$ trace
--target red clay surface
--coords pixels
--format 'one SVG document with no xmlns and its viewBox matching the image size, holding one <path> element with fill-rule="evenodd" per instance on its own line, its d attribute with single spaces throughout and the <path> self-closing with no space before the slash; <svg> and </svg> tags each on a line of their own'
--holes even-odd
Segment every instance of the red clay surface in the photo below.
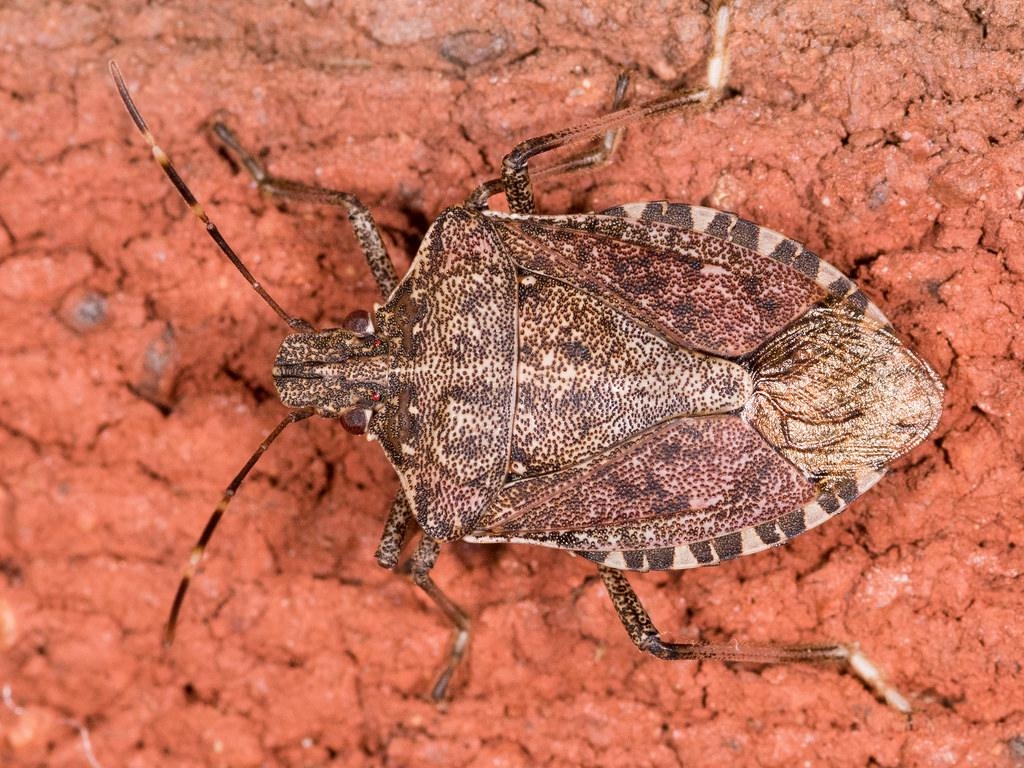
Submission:
<svg viewBox="0 0 1024 768">
<path fill-rule="evenodd" d="M 367 12 L 310 0 L 304 4 L 190 3 L 24 3 L 0 10 L 0 665 L 0 764 L 7 766 L 539 766 L 966 766 L 1024 765 L 1022 522 L 1024 235 L 1024 34 L 1018 2 L 749 2 L 737 9 L 731 45 L 735 96 L 707 115 L 670 118 L 632 129 L 613 167 L 539 185 L 543 211 L 586 210 L 663 197 L 724 207 L 803 241 L 853 276 L 948 385 L 945 413 L 935 434 L 849 512 L 782 549 L 710 569 L 632 579 L 668 638 L 767 641 L 857 640 L 916 708 L 912 724 L 874 699 L 854 678 L 829 667 L 777 667 L 657 662 L 632 648 L 589 564 L 543 548 L 447 546 L 435 576 L 475 621 L 470 657 L 443 709 L 425 699 L 449 641 L 449 627 L 422 595 L 371 559 L 397 481 L 379 449 L 325 421 L 293 428 L 266 457 L 229 512 L 186 604 L 177 645 L 164 654 L 158 638 L 185 557 L 224 485 L 281 415 L 268 370 L 284 330 L 210 243 L 149 157 L 113 92 L 105 61 L 116 56 L 155 132 L 235 247 L 284 306 L 323 327 L 379 298 L 347 225 L 336 212 L 264 202 L 211 146 L 204 126 L 219 113 L 281 173 L 355 192 L 373 209 L 402 272 L 430 219 L 489 177 L 515 141 L 602 113 L 620 67 L 636 65 L 634 100 L 700 81 L 707 25 L 700 2 L 670 3 L 655 13 L 629 2 L 501 2 L 468 12 L 454 4 L 376 3 Z"/>
</svg>

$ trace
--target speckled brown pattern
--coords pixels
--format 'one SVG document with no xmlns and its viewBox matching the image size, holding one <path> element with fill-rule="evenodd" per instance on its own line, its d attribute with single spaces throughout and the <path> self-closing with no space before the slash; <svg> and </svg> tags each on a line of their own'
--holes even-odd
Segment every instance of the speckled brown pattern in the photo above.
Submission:
<svg viewBox="0 0 1024 768">
<path fill-rule="evenodd" d="M 513 217 L 490 214 L 500 225 L 503 240 L 522 267 L 568 280 L 603 296 L 620 310 L 652 326 L 674 343 L 724 356 L 736 356 L 750 351 L 823 296 L 819 288 L 793 267 L 771 259 L 758 259 L 752 250 L 717 237 L 702 236 L 700 232 L 657 222 L 638 222 L 619 216 Z"/>
<path fill-rule="evenodd" d="M 520 279 L 518 388 L 509 476 L 529 476 L 571 467 L 651 427 L 682 414 L 715 414 L 739 410 L 750 398 L 754 385 L 748 372 L 738 364 L 675 345 L 628 315 L 595 298 L 592 293 L 552 279 L 524 272 Z"/>
<path fill-rule="evenodd" d="M 607 550 L 670 547 L 680 543 L 707 539 L 774 518 L 808 501 L 815 493 L 813 485 L 779 455 L 748 425 L 736 416 L 707 416 L 694 418 L 677 418 L 636 436 L 575 468 L 507 485 L 474 537 L 481 541 L 493 537 L 543 543 L 569 549 Z"/>
<path fill-rule="evenodd" d="M 416 260 L 385 306 L 376 313 L 378 332 L 396 354 L 388 386 L 393 394 L 380 417 L 372 421 L 370 435 L 381 441 L 398 474 L 416 520 L 435 539 L 459 538 L 470 529 L 501 487 L 507 467 L 513 420 L 516 348 L 516 284 L 514 267 L 481 217 L 464 209 L 451 209 L 440 216 L 423 241 Z"/>
<path fill-rule="evenodd" d="M 888 462 L 920 442 L 934 426 L 941 406 L 941 387 L 928 367 L 895 339 L 882 316 L 844 276 L 793 241 L 730 214 L 680 204 L 644 203 L 615 208 L 603 215 L 543 217 L 448 209 L 430 229 L 412 267 L 375 317 L 375 331 L 361 335 L 342 329 L 289 335 L 273 369 L 282 400 L 292 407 L 313 407 L 324 417 L 361 409 L 371 418 L 367 437 L 380 441 L 401 479 L 405 498 L 418 524 L 433 540 L 522 541 L 569 549 L 610 566 L 633 570 L 698 567 L 774 546 L 832 516 L 876 481 Z"/>
<path fill-rule="evenodd" d="M 730 214 L 683 204 L 655 202 L 619 206 L 600 215 L 547 217 L 487 213 L 520 269 L 519 386 L 509 484 L 468 540 L 483 542 L 518 541 L 574 550 L 605 565 L 630 570 L 700 567 L 776 546 L 836 514 L 878 480 L 889 462 L 920 442 L 933 429 L 941 409 L 942 388 L 932 370 L 894 337 L 883 314 L 841 273 L 793 240 Z M 720 494 L 692 505 L 691 489 L 721 481 Z M 659 376 L 651 361 L 678 361 L 670 376 Z M 715 345 L 723 357 L 707 358 L 692 349 Z"/>
<path fill-rule="evenodd" d="M 291 334 L 283 341 L 276 358 L 272 373 L 282 403 L 291 408 L 316 407 L 317 415 L 334 419 L 350 409 L 369 407 L 382 396 L 391 368 L 391 360 L 380 354 L 382 350 L 374 338 L 361 338 L 344 329 L 329 329 L 324 331 Z"/>
</svg>

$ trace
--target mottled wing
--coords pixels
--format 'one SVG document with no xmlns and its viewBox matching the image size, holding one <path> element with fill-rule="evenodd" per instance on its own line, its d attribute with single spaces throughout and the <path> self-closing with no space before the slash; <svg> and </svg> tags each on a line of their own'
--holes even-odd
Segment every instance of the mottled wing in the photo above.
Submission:
<svg viewBox="0 0 1024 768">
<path fill-rule="evenodd" d="M 826 296 L 845 297 L 863 313 L 869 302 L 846 278 L 798 243 L 730 214 L 693 206 L 657 202 L 618 207 L 599 214 L 568 216 L 522 216 L 489 212 L 488 217 L 519 267 L 559 279 L 594 293 L 681 346 L 734 358 L 751 351 Z M 872 307 L 881 323 L 886 320 Z"/>
<path fill-rule="evenodd" d="M 467 539 L 482 542 L 516 541 L 567 549 L 613 567 L 637 570 L 697 567 L 775 546 L 831 517 L 876 482 L 884 472 L 886 461 L 920 441 L 935 424 L 942 388 L 928 367 L 895 341 L 884 315 L 847 278 L 796 242 L 730 214 L 699 207 L 659 202 L 622 206 L 597 215 L 549 217 L 489 215 L 518 266 L 571 284 L 644 324 L 679 346 L 733 358 L 749 355 L 777 336 L 794 356 L 807 352 L 824 361 L 810 385 L 828 390 L 832 383 L 826 351 L 817 342 L 855 343 L 852 349 L 878 350 L 861 376 L 815 403 L 801 416 L 826 426 L 836 398 L 851 393 L 884 410 L 876 395 L 921 401 L 910 425 L 872 425 L 903 433 L 882 459 L 863 461 L 859 442 L 821 476 L 786 439 L 787 430 L 797 426 L 792 421 L 769 439 L 751 423 L 748 413 L 694 418 L 681 414 L 563 471 L 509 483 Z M 814 309 L 817 333 L 790 343 L 779 333 Z M 910 373 L 891 392 L 870 382 L 892 365 Z M 754 366 L 756 381 L 760 364 L 773 364 L 762 351 Z M 812 455 L 828 455 L 827 446 L 818 446 Z M 775 381 L 792 375 L 771 370 Z"/>
<path fill-rule="evenodd" d="M 638 570 L 698 567 L 774 546 L 829 518 L 881 477 L 881 472 L 863 477 L 859 484 L 826 489 L 810 480 L 764 441 L 758 433 L 738 416 L 722 416 L 674 419 L 649 430 L 576 467 L 508 484 L 466 540 L 478 542 L 519 542 L 567 549 L 610 566 Z"/>
</svg>

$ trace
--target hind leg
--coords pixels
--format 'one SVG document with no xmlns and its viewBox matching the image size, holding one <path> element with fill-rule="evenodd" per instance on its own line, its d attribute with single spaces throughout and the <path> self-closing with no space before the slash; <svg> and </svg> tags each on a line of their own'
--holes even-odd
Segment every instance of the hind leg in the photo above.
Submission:
<svg viewBox="0 0 1024 768">
<path fill-rule="evenodd" d="M 636 646 L 643 651 L 664 660 L 712 660 L 767 664 L 798 662 L 831 662 L 843 664 L 873 692 L 891 706 L 904 714 L 911 713 L 910 705 L 900 693 L 886 683 L 878 669 L 854 646 L 842 644 L 764 645 L 681 643 L 665 642 L 622 571 L 598 565 L 598 569 L 621 622 Z"/>
</svg>

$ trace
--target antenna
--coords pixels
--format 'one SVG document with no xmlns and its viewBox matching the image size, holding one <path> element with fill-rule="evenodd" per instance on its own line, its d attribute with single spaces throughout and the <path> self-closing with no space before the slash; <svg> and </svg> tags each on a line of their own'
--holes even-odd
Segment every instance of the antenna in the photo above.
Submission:
<svg viewBox="0 0 1024 768">
<path fill-rule="evenodd" d="M 286 313 L 253 276 L 238 256 L 228 244 L 176 170 L 169 157 L 159 146 L 131 97 L 121 72 L 116 63 L 111 59 L 109 69 L 120 96 L 132 120 L 151 148 L 154 157 L 195 216 L 202 221 L 209 235 L 251 286 L 293 331 L 310 332 L 316 331 L 309 323 Z M 315 415 L 313 408 L 303 408 L 291 412 L 270 432 L 228 486 L 207 522 L 185 565 L 164 630 L 163 642 L 168 647 L 173 641 L 180 611 L 190 583 L 195 575 L 212 535 L 241 484 L 268 448 L 287 426 Z"/>
<path fill-rule="evenodd" d="M 248 474 L 268 448 L 287 426 L 315 415 L 314 409 L 310 407 L 290 412 L 268 435 L 229 484 L 206 524 L 186 563 L 164 630 L 163 641 L 166 648 L 173 643 L 178 619 L 187 589 L 197 570 L 213 533 L 224 514 L 231 500 Z"/>
<path fill-rule="evenodd" d="M 225 240 L 216 226 L 210 219 L 201 205 L 175 169 L 169 157 L 157 144 L 154 137 L 140 113 L 131 96 L 120 70 L 115 61 L 111 60 L 109 64 L 109 70 L 118 90 L 120 96 L 132 120 L 151 148 L 152 154 L 170 180 L 193 214 L 202 221 L 209 235 L 251 286 L 292 330 L 300 332 L 311 332 L 315 330 L 307 321 L 292 316 L 285 312 L 260 284 Z"/>
</svg>

